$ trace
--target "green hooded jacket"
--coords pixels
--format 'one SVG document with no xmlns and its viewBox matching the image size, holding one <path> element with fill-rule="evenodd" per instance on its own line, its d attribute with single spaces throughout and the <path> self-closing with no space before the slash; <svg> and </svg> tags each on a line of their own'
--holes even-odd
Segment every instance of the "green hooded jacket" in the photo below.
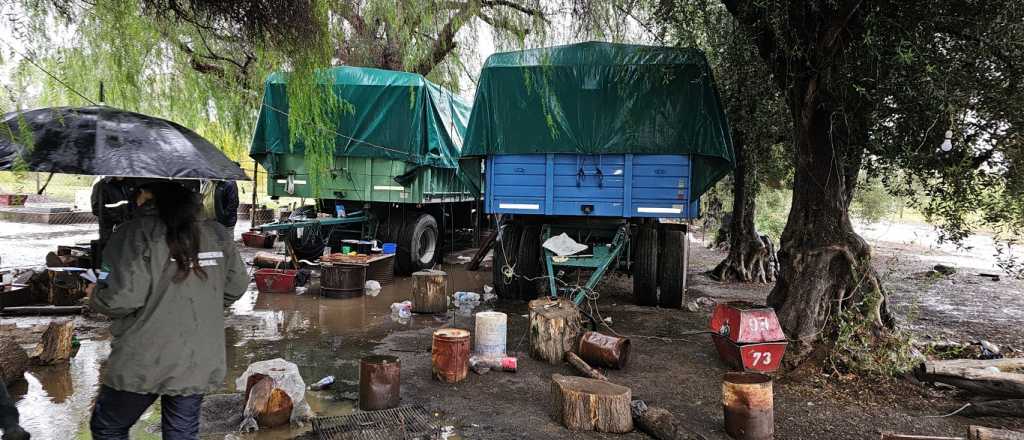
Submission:
<svg viewBox="0 0 1024 440">
<path fill-rule="evenodd" d="M 172 280 L 178 268 L 171 260 L 166 242 L 166 228 L 153 206 L 145 204 L 134 219 L 119 225 L 103 252 L 104 270 L 90 300 L 92 309 L 113 318 L 111 352 L 102 379 L 102 384 L 117 390 L 146 394 L 177 395 L 203 394 L 223 388 L 226 370 L 224 310 L 244 293 L 249 283 L 248 273 L 235 245 L 222 226 L 212 220 L 201 220 L 200 265 L 207 276 L 202 277 L 192 273 L 180 283 Z"/>
</svg>

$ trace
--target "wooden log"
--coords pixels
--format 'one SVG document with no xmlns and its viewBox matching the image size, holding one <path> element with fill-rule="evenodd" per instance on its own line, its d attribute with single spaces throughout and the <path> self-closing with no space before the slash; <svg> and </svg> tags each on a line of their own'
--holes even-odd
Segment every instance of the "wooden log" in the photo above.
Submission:
<svg viewBox="0 0 1024 440">
<path fill-rule="evenodd" d="M 68 306 L 77 305 L 81 299 L 85 297 L 85 290 L 88 282 L 80 276 L 80 272 L 68 272 L 64 271 L 48 270 L 49 278 L 49 289 L 47 302 L 52 305 L 59 306 Z"/>
<path fill-rule="evenodd" d="M 71 315 L 80 314 L 84 311 L 85 306 L 23 306 L 21 307 L 6 307 L 0 310 L 0 316 L 29 316 L 31 315 L 46 316 Z"/>
<path fill-rule="evenodd" d="M 447 273 L 439 270 L 425 270 L 413 273 L 413 286 L 412 311 L 416 313 L 445 313 L 448 309 L 447 280 Z"/>
<path fill-rule="evenodd" d="M 71 358 L 72 348 L 72 342 L 74 331 L 74 322 L 66 320 L 64 321 L 55 321 L 50 323 L 44 332 L 40 341 L 30 357 L 33 363 L 37 365 L 51 365 L 66 362 Z"/>
<path fill-rule="evenodd" d="M 1024 369 L 1024 359 L 975 360 L 929 361 L 923 364 L 920 377 L 921 381 L 945 383 L 981 395 L 1011 397 L 1024 397 L 1024 373 L 1012 372 Z M 992 367 L 999 370 L 994 372 Z"/>
<path fill-rule="evenodd" d="M 499 230 L 496 228 L 490 233 L 467 265 L 467 270 L 472 271 L 476 271 L 487 254 L 494 244 Z"/>
<path fill-rule="evenodd" d="M 577 345 L 581 331 L 581 315 L 573 302 L 563 299 L 553 301 L 546 299 L 540 299 L 529 302 L 530 318 L 530 356 L 535 359 L 545 361 L 553 365 L 562 363 L 567 352 L 574 350 Z"/>
<path fill-rule="evenodd" d="M 10 384 L 14 382 L 22 380 L 29 364 L 29 358 L 24 349 L 11 338 L 6 338 L 0 339 L 0 380 L 2 380 L 2 384 Z"/>
<path fill-rule="evenodd" d="M 706 437 L 686 425 L 666 409 L 647 405 L 642 401 L 633 401 L 632 406 L 632 414 L 635 426 L 641 431 L 658 440 L 706 440 Z"/>
<path fill-rule="evenodd" d="M 259 428 L 269 428 L 282 426 L 288 423 L 293 409 L 293 403 L 290 397 L 284 391 L 277 387 L 276 381 L 271 377 L 259 374 L 253 374 L 247 379 L 246 404 L 242 414 L 247 421 L 254 420 Z"/>
<path fill-rule="evenodd" d="M 266 252 L 258 252 L 253 259 L 253 265 L 258 268 L 269 268 L 273 269 L 288 268 L 289 264 L 289 258 L 285 256 Z"/>
<path fill-rule="evenodd" d="M 593 379 L 605 381 L 609 381 L 609 379 L 599 371 L 589 366 L 586 362 L 573 352 L 567 352 L 565 355 L 567 361 L 581 373 L 586 376 Z"/>
<path fill-rule="evenodd" d="M 1024 440 L 1024 433 L 1021 432 L 989 428 L 973 425 L 969 427 L 969 440 Z"/>
<path fill-rule="evenodd" d="M 985 369 L 992 367 L 998 368 L 1002 372 L 1007 372 L 1024 371 L 1024 358 L 1005 358 L 1001 359 L 980 360 L 968 359 L 943 360 L 929 361 L 923 363 L 922 367 L 925 374 L 949 376 L 959 376 L 971 370 Z"/>
<path fill-rule="evenodd" d="M 575 431 L 592 431 L 614 433 L 626 433 L 633 430 L 633 423 L 630 405 L 631 401 L 631 389 L 601 380 L 554 374 L 552 378 L 552 385 L 551 389 L 554 419 L 569 429 Z"/>
<path fill-rule="evenodd" d="M 881 435 L 881 440 L 967 440 L 962 437 L 927 436 L 921 435 L 899 434 L 890 432 L 883 432 Z"/>
<path fill-rule="evenodd" d="M 967 417 L 1024 417 L 1024 399 L 1007 399 L 1005 400 L 994 400 L 979 402 L 973 402 L 957 414 Z"/>
</svg>

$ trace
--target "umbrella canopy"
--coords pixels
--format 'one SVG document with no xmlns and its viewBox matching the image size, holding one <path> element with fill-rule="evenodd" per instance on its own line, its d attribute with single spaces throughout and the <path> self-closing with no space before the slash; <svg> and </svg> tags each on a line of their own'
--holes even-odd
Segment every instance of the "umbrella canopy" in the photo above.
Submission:
<svg viewBox="0 0 1024 440">
<path fill-rule="evenodd" d="M 0 121 L 0 170 L 12 169 L 20 156 L 28 171 L 128 177 L 227 180 L 249 180 L 241 168 L 200 135 L 171 121 L 105 106 L 55 107 L 5 114 Z"/>
</svg>

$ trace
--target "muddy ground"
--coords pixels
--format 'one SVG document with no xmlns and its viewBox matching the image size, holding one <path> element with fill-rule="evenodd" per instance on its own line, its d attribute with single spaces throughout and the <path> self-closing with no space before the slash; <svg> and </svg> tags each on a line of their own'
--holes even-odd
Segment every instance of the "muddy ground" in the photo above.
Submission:
<svg viewBox="0 0 1024 440">
<path fill-rule="evenodd" d="M 411 321 L 395 320 L 389 312 L 390 303 L 410 298 L 409 279 L 399 279 L 376 297 L 336 300 L 304 295 L 260 295 L 252 291 L 232 307 L 227 319 L 228 376 L 222 393 L 235 392 L 234 379 L 253 361 L 282 357 L 296 363 L 308 383 L 330 374 L 339 379 L 333 390 L 309 393 L 310 404 L 320 416 L 351 414 L 358 390 L 358 358 L 377 352 L 402 358 L 402 404 L 421 403 L 436 414 L 441 425 L 452 425 L 463 439 L 619 438 L 647 438 L 637 433 L 620 436 L 568 432 L 550 418 L 550 375 L 575 373 L 567 365 L 551 366 L 520 355 L 518 373 L 470 374 L 466 381 L 449 386 L 430 379 L 430 343 L 432 330 L 446 325 L 474 329 L 470 315 L 415 316 Z M 1018 329 L 1024 305 L 1024 282 L 1005 279 L 995 283 L 975 274 L 992 271 L 992 261 L 983 254 L 934 247 L 900 231 L 866 231 L 875 248 L 875 263 L 884 277 L 895 312 L 919 340 L 968 342 L 984 338 L 1012 352 L 1024 346 L 1024 334 Z M 631 387 L 634 397 L 670 410 L 709 439 L 723 438 L 720 380 L 725 371 L 707 335 L 692 335 L 706 329 L 710 306 L 695 312 L 632 306 L 629 276 L 610 276 L 598 289 L 597 309 L 602 317 L 610 317 L 612 330 L 634 339 L 629 367 L 605 372 L 613 381 Z M 1011 419 L 929 418 L 959 408 L 968 398 L 947 389 L 926 388 L 901 380 L 868 380 L 816 373 L 775 379 L 776 439 L 876 439 L 880 430 L 951 436 L 964 435 L 968 424 L 1024 429 L 1024 421 Z M 34 368 L 14 391 L 27 428 L 38 439 L 86 438 L 88 414 L 109 345 L 103 319 L 77 318 L 82 348 L 69 367 Z M 716 301 L 742 299 L 763 302 L 769 287 L 715 283 L 700 275 L 725 255 L 693 243 L 692 248 L 690 299 L 706 296 Z M 508 350 L 526 352 L 526 304 L 509 302 L 482 306 L 479 310 L 494 308 L 509 315 Z M 242 435 L 230 433 L 231 423 L 204 425 L 204 439 L 242 438 L 255 439 L 313 438 L 305 427 Z M 47 318 L 2 319 L 0 337 L 14 337 L 29 347 Z M 481 291 L 490 280 L 490 271 L 467 273 L 458 265 L 448 265 L 453 290 Z M 156 438 L 158 412 L 150 411 L 132 438 Z M 955 263 L 961 271 L 947 278 L 922 275 L 937 262 Z"/>
</svg>

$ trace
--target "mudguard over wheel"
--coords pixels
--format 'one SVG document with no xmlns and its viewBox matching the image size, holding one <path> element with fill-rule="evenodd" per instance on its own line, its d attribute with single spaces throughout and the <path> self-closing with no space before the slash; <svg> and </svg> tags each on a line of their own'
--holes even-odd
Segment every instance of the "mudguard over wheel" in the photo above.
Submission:
<svg viewBox="0 0 1024 440">
<path fill-rule="evenodd" d="M 646 223 L 640 225 L 634 241 L 635 254 L 636 258 L 632 269 L 633 289 L 634 297 L 638 305 L 645 306 L 658 306 L 657 284 L 658 280 L 658 257 L 659 245 L 657 224 Z"/>
<path fill-rule="evenodd" d="M 521 228 L 515 224 L 505 224 L 499 226 L 500 230 L 493 249 L 493 283 L 496 294 L 503 299 L 517 299 L 519 294 L 518 283 L 515 276 L 507 276 L 506 271 L 512 272 L 517 270 L 516 258 L 519 248 L 519 241 L 521 237 Z"/>
<path fill-rule="evenodd" d="M 440 253 L 438 225 L 436 219 L 429 213 L 409 213 L 399 235 L 396 265 L 396 272 L 400 274 L 409 274 L 416 271 L 432 268 Z"/>
<path fill-rule="evenodd" d="M 687 236 L 682 230 L 662 230 L 661 239 L 661 248 L 658 259 L 660 265 L 659 276 L 659 305 L 664 308 L 681 308 L 684 295 L 684 288 L 683 281 L 685 268 L 683 264 L 684 250 L 684 242 Z"/>
</svg>

